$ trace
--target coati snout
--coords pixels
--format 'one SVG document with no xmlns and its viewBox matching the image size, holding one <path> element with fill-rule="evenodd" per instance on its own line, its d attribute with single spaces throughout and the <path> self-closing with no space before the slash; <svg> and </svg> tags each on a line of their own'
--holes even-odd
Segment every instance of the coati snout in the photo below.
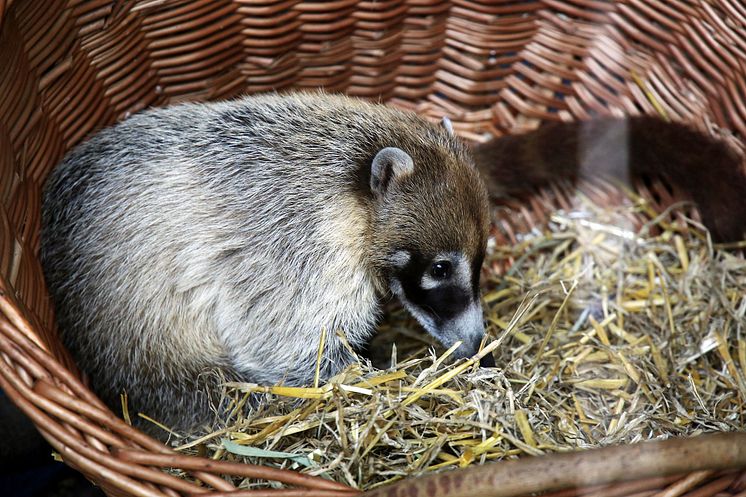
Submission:
<svg viewBox="0 0 746 497">
<path fill-rule="evenodd" d="M 478 288 L 474 290 L 472 270 L 476 264 L 469 261 L 463 253 L 443 253 L 430 256 L 403 250 L 396 253 L 392 259 L 395 264 L 390 277 L 391 290 L 419 322 L 427 332 L 447 347 L 461 341 L 461 345 L 455 352 L 455 357 L 467 357 L 477 353 L 484 337 L 483 313 Z"/>
</svg>

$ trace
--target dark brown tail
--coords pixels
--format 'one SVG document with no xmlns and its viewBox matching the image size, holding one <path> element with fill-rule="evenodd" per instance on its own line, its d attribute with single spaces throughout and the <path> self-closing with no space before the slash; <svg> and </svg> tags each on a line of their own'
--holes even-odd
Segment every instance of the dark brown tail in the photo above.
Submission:
<svg viewBox="0 0 746 497">
<path fill-rule="evenodd" d="M 746 170 L 739 155 L 723 143 L 681 124 L 668 122 L 648 115 L 621 119 L 603 118 L 582 122 L 563 123 L 557 122 L 546 123 L 536 130 L 525 134 L 505 136 L 474 147 L 475 162 L 486 180 L 491 196 L 498 197 L 524 192 L 558 179 L 576 179 L 580 177 L 612 177 L 618 179 L 661 177 L 677 190 L 695 202 L 706 225 L 715 241 L 734 241 L 746 238 Z"/>
</svg>

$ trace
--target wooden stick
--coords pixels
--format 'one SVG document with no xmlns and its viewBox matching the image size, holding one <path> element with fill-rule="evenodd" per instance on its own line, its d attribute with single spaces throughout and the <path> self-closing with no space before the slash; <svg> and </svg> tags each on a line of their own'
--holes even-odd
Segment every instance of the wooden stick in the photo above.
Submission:
<svg viewBox="0 0 746 497">
<path fill-rule="evenodd" d="M 629 481 L 632 477 L 636 479 L 708 470 L 746 468 L 746 433 L 719 433 L 687 439 L 677 439 L 642 443 L 629 446 L 620 446 L 501 462 L 454 472 L 424 476 L 399 482 L 364 493 L 362 497 L 513 497 L 541 492 Z"/>
</svg>

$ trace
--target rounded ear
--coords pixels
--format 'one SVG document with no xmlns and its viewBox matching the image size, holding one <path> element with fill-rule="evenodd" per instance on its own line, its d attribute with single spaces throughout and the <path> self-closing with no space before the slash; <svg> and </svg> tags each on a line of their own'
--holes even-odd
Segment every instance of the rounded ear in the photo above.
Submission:
<svg viewBox="0 0 746 497">
<path fill-rule="evenodd" d="M 383 195 L 386 191 L 392 180 L 396 180 L 413 172 L 414 168 L 413 160 L 407 153 L 400 149 L 395 147 L 388 147 L 379 151 L 372 161 L 370 185 L 372 191 L 377 195 Z"/>
</svg>

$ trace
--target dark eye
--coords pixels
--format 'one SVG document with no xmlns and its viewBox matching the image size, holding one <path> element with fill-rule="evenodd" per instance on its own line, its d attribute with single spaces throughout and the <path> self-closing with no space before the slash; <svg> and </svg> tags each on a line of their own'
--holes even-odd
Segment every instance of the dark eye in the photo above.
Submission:
<svg viewBox="0 0 746 497">
<path fill-rule="evenodd" d="M 451 271 L 452 267 L 450 262 L 445 260 L 433 262 L 430 271 L 432 277 L 438 280 L 443 280 L 449 278 L 451 275 Z"/>
</svg>

